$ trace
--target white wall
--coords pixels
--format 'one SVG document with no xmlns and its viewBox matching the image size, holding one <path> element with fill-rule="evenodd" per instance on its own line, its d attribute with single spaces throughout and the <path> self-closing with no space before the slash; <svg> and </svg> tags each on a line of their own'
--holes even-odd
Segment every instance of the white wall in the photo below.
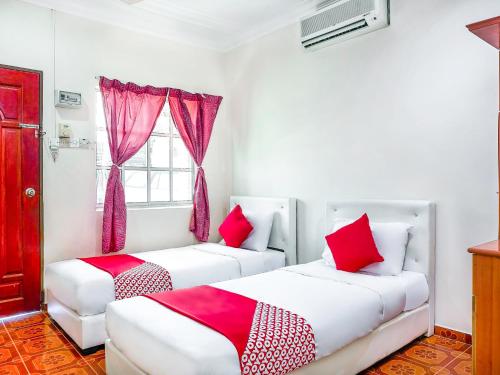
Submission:
<svg viewBox="0 0 500 375">
<path fill-rule="evenodd" d="M 392 0 L 392 24 L 389 28 L 315 52 L 306 53 L 300 48 L 298 24 L 283 29 L 229 53 L 226 60 L 228 95 L 230 102 L 230 122 L 233 127 L 233 194 L 292 196 L 298 198 L 298 249 L 301 263 L 319 258 L 323 244 L 325 204 L 327 200 L 370 198 L 391 199 L 425 199 L 437 202 L 437 324 L 471 332 L 471 257 L 466 251 L 468 246 L 496 238 L 497 225 L 496 116 L 498 105 L 498 52 L 468 32 L 465 24 L 500 14 L 500 2 L 496 0 L 426 0 L 416 1 Z"/>
<path fill-rule="evenodd" d="M 464 24 L 500 14 L 499 0 L 392 0 L 392 26 L 375 33 L 312 53 L 304 53 L 298 43 L 298 25 L 293 25 L 223 55 L 210 51 L 188 47 L 60 13 L 56 13 L 14 0 L 1 0 L 0 5 L 0 63 L 44 70 L 44 125 L 50 137 L 55 135 L 55 121 L 71 122 L 77 136 L 94 139 L 94 76 L 99 74 L 142 83 L 173 86 L 192 91 L 203 91 L 225 96 L 205 163 L 212 213 L 212 240 L 224 214 L 230 193 L 273 196 L 293 196 L 299 199 L 298 232 L 300 262 L 319 258 L 323 242 L 325 202 L 330 199 L 365 198 L 434 200 L 438 203 L 437 272 L 437 324 L 470 332 L 471 258 L 466 252 L 467 246 L 495 238 L 497 221 L 496 112 L 498 101 L 498 53 L 466 31 Z M 53 162 L 44 148 L 45 262 L 97 254 L 100 250 L 101 214 L 95 210 L 95 158 L 93 150 L 63 150 L 57 162 Z M 187 229 L 190 208 L 170 208 L 150 210 L 129 210 L 128 251 L 154 249 L 191 243 L 193 239 Z M 77 111 L 53 109 L 53 87 L 83 92 L 85 108 Z"/>
<path fill-rule="evenodd" d="M 204 92 L 225 96 L 221 55 L 212 51 L 183 46 L 172 42 L 60 13 L 52 14 L 50 10 L 13 0 L 1 0 L 0 5 L 0 63 L 27 68 L 42 70 L 44 74 L 43 125 L 48 132 L 44 147 L 44 263 L 101 253 L 100 241 L 102 213 L 96 210 L 95 174 L 95 150 L 62 150 L 57 161 L 53 162 L 48 152 L 48 139 L 55 136 L 55 123 L 60 121 L 72 124 L 76 137 L 95 139 L 94 116 L 95 109 L 94 98 L 97 82 L 93 76 L 100 75 L 140 83 L 181 88 L 189 91 Z M 128 210 L 127 251 L 150 250 L 192 243 L 193 238 L 187 227 L 190 216 L 190 207 Z M 212 238 L 225 212 L 230 192 L 231 177 L 230 154 L 230 130 L 225 118 L 226 104 L 223 100 L 205 162 L 212 214 Z M 83 110 L 54 109 L 54 81 L 57 89 L 82 92 L 84 103 Z M 54 45 L 56 50 L 54 68 Z"/>
</svg>

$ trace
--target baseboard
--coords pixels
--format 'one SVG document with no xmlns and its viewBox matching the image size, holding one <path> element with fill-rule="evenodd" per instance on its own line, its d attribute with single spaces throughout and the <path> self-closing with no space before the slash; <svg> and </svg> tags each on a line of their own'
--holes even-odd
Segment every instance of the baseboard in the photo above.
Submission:
<svg viewBox="0 0 500 375">
<path fill-rule="evenodd" d="M 458 341 L 469 344 L 472 344 L 472 335 L 470 334 L 458 331 L 448 328 L 439 326 L 435 326 L 435 334 L 438 335 Z"/>
</svg>

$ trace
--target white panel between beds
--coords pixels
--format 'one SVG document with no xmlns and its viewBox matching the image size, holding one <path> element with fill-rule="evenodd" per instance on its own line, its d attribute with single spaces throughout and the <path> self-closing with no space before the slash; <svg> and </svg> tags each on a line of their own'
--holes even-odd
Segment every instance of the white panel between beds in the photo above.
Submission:
<svg viewBox="0 0 500 375">
<path fill-rule="evenodd" d="M 230 210 L 239 204 L 242 208 L 244 212 L 246 210 L 254 212 L 274 212 L 273 224 L 268 246 L 271 249 L 280 250 L 285 252 L 287 265 L 293 265 L 297 264 L 296 229 L 296 199 L 292 198 L 276 198 L 260 197 L 238 196 L 230 196 Z"/>
</svg>

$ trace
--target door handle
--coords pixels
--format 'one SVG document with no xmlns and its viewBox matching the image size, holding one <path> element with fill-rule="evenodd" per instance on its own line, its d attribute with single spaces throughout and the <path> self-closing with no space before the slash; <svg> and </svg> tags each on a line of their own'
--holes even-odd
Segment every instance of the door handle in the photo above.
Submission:
<svg viewBox="0 0 500 375">
<path fill-rule="evenodd" d="M 25 190 L 25 195 L 30 198 L 32 198 L 36 195 L 36 191 L 35 189 L 30 187 Z"/>
</svg>

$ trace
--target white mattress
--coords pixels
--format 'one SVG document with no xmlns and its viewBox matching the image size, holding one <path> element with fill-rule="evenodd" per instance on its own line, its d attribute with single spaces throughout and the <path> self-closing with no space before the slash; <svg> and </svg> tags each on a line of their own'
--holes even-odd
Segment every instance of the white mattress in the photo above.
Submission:
<svg viewBox="0 0 500 375">
<path fill-rule="evenodd" d="M 170 272 L 174 289 L 189 287 L 248 276 L 277 269 L 285 266 L 285 254 L 279 251 L 271 250 L 260 252 L 234 248 L 210 243 L 179 248 L 131 254 L 141 259 L 161 265 Z M 58 300 L 81 316 L 92 315 L 103 313 L 107 304 L 115 300 L 114 295 L 114 281 L 110 274 L 78 259 L 52 263 L 46 267 L 45 273 L 46 287 L 54 296 Z"/>
<path fill-rule="evenodd" d="M 245 278 L 217 283 L 213 286 L 287 309 L 304 317 L 313 328 L 316 341 L 317 359 L 329 355 L 359 338 L 366 335 L 383 323 L 390 320 L 403 312 L 409 300 L 413 306 L 424 304 L 427 299 L 421 291 L 428 289 L 425 279 L 407 272 L 398 276 L 378 276 L 342 272 L 325 265 L 322 261 L 318 261 Z M 215 374 L 240 375 L 239 361 L 236 350 L 229 340 L 215 331 L 184 316 L 176 313 L 149 299 L 140 296 L 131 299 L 114 302 L 108 305 L 106 312 L 106 327 L 113 344 L 132 362 L 148 374 L 175 374 L 196 375 Z"/>
</svg>

